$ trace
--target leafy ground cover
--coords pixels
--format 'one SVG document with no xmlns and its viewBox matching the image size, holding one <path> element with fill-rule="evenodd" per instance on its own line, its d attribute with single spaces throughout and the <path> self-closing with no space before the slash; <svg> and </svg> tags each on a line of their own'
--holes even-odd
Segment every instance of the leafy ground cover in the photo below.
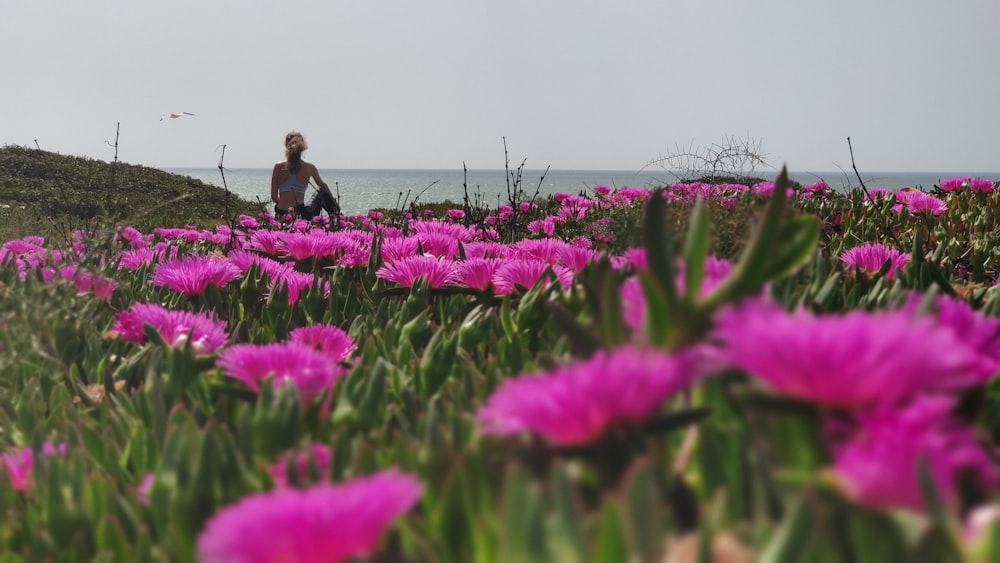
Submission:
<svg viewBox="0 0 1000 563">
<path fill-rule="evenodd" d="M 364 557 L 379 561 L 893 561 L 992 560 L 999 552 L 997 441 L 1000 428 L 997 192 L 993 181 L 961 177 L 924 190 L 830 192 L 825 185 L 795 186 L 782 177 L 755 185 L 682 183 L 660 190 L 603 188 L 498 207 L 387 211 L 308 222 L 245 213 L 231 224 L 141 229 L 133 225 L 74 231 L 64 242 L 28 234 L 0 246 L 0 537 L 10 560 L 328 561 Z"/>
</svg>

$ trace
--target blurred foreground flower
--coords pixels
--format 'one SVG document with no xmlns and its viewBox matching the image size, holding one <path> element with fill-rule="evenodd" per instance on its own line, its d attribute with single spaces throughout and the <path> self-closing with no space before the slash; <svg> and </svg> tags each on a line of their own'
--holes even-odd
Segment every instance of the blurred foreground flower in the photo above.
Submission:
<svg viewBox="0 0 1000 563">
<path fill-rule="evenodd" d="M 949 507 L 958 508 L 958 480 L 960 473 L 968 472 L 977 487 L 986 490 L 997 483 L 997 473 L 973 430 L 950 416 L 955 401 L 946 397 L 919 397 L 904 408 L 879 408 L 859 416 L 853 428 L 846 432 L 847 437 L 836 437 L 831 446 L 834 456 L 834 471 L 847 496 L 862 505 L 872 508 L 903 508 L 923 512 L 926 507 L 921 491 L 919 472 L 920 463 L 927 463 L 937 492 Z"/>
<path fill-rule="evenodd" d="M 611 351 L 600 350 L 590 359 L 561 366 L 550 372 L 539 375 L 524 374 L 504 381 L 478 412 L 477 416 L 484 434 L 506 435 L 529 431 L 540 435 L 557 445 L 578 445 L 592 442 L 616 425 L 640 425 L 653 415 L 671 395 L 688 386 L 701 375 L 696 356 L 689 352 L 672 355 L 662 350 L 641 348 L 622 348 Z"/>
<path fill-rule="evenodd" d="M 857 408 L 907 399 L 920 392 L 955 391 L 980 382 L 975 369 L 979 360 L 976 353 L 962 343 L 952 330 L 939 326 L 932 318 L 915 318 L 910 312 L 895 310 L 870 312 L 859 310 L 840 315 L 816 315 L 800 309 L 790 314 L 775 303 L 753 300 L 724 310 L 717 316 L 716 336 L 721 343 L 723 360 L 762 380 L 775 392 L 802 400 L 830 407 Z"/>
<path fill-rule="evenodd" d="M 421 485 L 415 477 L 395 470 L 388 470 L 337 485 L 321 484 L 305 489 L 283 489 L 250 495 L 224 508 L 208 520 L 197 540 L 197 559 L 202 562 L 335 562 L 370 554 L 377 545 L 379 537 L 392 520 L 409 510 L 422 494 Z"/>
<path fill-rule="evenodd" d="M 227 339 L 226 328 L 226 321 L 217 319 L 213 314 L 192 312 L 168 309 L 156 304 L 148 303 L 134 303 L 129 310 L 118 312 L 116 321 L 109 330 L 109 334 L 130 342 L 142 343 L 146 341 L 144 325 L 149 324 L 156 330 L 167 345 L 179 348 L 190 341 L 193 351 L 200 354 L 210 354 L 225 344 Z"/>
<path fill-rule="evenodd" d="M 10 477 L 12 487 L 19 491 L 28 491 L 31 486 L 35 458 L 32 448 L 25 447 L 13 452 L 0 455 L 0 463 L 4 464 Z M 66 455 L 66 443 L 55 445 L 46 442 L 41 449 L 42 454 L 48 456 L 55 454 Z"/>
</svg>

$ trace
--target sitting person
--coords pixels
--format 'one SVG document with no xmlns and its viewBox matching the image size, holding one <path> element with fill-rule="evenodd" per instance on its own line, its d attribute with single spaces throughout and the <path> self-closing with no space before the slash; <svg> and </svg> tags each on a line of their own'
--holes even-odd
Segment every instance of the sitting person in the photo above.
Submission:
<svg viewBox="0 0 1000 563">
<path fill-rule="evenodd" d="M 306 220 L 310 220 L 317 216 L 325 209 L 330 216 L 339 215 L 340 209 L 338 202 L 330 191 L 328 186 L 321 178 L 315 165 L 302 160 L 302 152 L 308 148 L 301 133 L 293 131 L 287 134 L 285 140 L 285 160 L 276 163 L 272 171 L 271 188 L 271 198 L 275 205 L 274 209 L 276 217 L 280 217 L 294 210 L 295 214 Z M 318 192 L 306 206 L 305 201 L 305 193 L 311 179 L 318 185 Z"/>
</svg>

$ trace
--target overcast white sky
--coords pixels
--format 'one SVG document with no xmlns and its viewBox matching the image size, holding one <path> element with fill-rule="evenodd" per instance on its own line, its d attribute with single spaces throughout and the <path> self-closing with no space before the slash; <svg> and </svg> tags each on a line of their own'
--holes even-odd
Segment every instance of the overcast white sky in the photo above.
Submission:
<svg viewBox="0 0 1000 563">
<path fill-rule="evenodd" d="M 529 168 L 635 170 L 676 147 L 710 145 L 727 135 L 759 138 L 774 165 L 816 171 L 851 166 L 846 139 L 850 135 L 859 167 L 866 171 L 1000 171 L 1000 0 L 728 0 L 506 0 L 498 3 L 473 0 L 317 0 L 297 2 L 174 0 L 170 2 L 68 1 L 4 2 L 0 27 L 0 144 L 35 146 L 62 153 L 112 160 L 116 122 L 121 126 L 119 157 L 126 162 L 162 167 L 215 167 L 218 144 L 228 144 L 225 165 L 234 168 L 267 167 L 282 157 L 284 133 L 300 129 L 311 146 L 305 158 L 327 168 L 504 168 L 503 136 L 515 166 L 525 157 Z M 161 114 L 185 110 L 197 116 L 160 122 Z"/>
</svg>

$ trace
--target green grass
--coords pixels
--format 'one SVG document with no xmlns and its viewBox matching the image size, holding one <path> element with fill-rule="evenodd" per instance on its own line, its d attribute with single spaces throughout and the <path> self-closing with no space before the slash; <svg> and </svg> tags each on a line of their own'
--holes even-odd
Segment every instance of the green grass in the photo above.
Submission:
<svg viewBox="0 0 1000 563">
<path fill-rule="evenodd" d="M 227 193 L 224 189 L 187 177 L 144 166 L 122 163 L 112 163 L 16 146 L 0 147 L 0 241 L 31 235 L 55 236 L 64 235 L 78 229 L 91 229 L 104 226 L 131 225 L 141 228 L 181 226 L 185 225 L 212 226 L 226 222 L 227 200 L 230 218 L 242 213 L 255 214 L 262 210 L 260 205 Z"/>
</svg>

